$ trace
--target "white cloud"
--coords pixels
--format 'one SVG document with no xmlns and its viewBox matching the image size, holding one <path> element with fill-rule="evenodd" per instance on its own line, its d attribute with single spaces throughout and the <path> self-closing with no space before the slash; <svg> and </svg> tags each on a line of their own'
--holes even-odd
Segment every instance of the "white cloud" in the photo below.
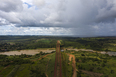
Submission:
<svg viewBox="0 0 116 77">
<path fill-rule="evenodd" d="M 61 28 L 57 27 L 52 27 L 46 28 L 48 27 L 44 28 L 46 27 L 15 27 L 12 23 L 11 25 L 3 26 L 0 27 L 0 35 L 72 35 L 72 32 L 71 34 L 70 29 Z"/>
<path fill-rule="evenodd" d="M 33 4 L 37 6 L 38 7 L 44 6 L 45 4 L 45 0 L 33 0 Z"/>
<path fill-rule="evenodd" d="M 32 1 L 34 0 L 22 0 L 23 3 L 26 2 L 30 4 L 32 4 Z"/>
<path fill-rule="evenodd" d="M 0 26 L 4 26 L 12 24 L 15 24 L 13 28 L 14 29 L 15 27 L 16 31 L 12 29 L 10 33 L 10 29 L 4 29 L 5 33 L 11 34 L 17 33 L 18 34 L 65 34 L 66 31 L 66 34 L 83 35 L 103 35 L 107 34 L 109 35 L 111 34 L 112 36 L 114 31 L 115 33 L 116 29 L 115 31 L 116 20 L 115 22 L 116 16 L 116 1 L 114 0 L 20 0 L 16 1 L 12 0 L 0 0 L 1 5 L 0 6 Z M 31 27 L 35 27 L 37 28 L 38 29 L 33 28 L 27 29 L 23 27 L 27 27 L 27 28 Z M 45 28 L 38 28 L 36 27 L 43 27 Z M 107 29 L 106 27 L 107 25 Z M 19 27 L 16 27 L 17 26 Z M 8 32 L 9 30 L 9 33 Z"/>
</svg>

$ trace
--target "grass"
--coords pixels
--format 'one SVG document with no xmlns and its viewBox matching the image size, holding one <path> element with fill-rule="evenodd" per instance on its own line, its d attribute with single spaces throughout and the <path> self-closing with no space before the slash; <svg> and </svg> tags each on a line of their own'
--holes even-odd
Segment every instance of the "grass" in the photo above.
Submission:
<svg viewBox="0 0 116 77">
<path fill-rule="evenodd" d="M 114 57 L 98 53 L 89 52 L 85 51 L 64 51 L 66 52 L 62 52 L 62 69 L 63 77 L 71 77 L 73 73 L 72 70 L 73 72 L 72 65 L 72 60 L 70 63 L 69 59 L 68 61 L 69 57 L 66 53 L 69 53 L 75 55 L 76 59 L 76 67 L 79 71 L 77 73 L 78 75 L 77 76 L 87 77 L 91 76 L 86 73 L 80 71 L 83 70 L 84 70 L 93 75 L 96 73 L 101 74 L 103 74 L 102 77 L 115 77 L 116 75 L 116 57 Z M 10 74 L 14 75 L 14 77 L 30 77 L 32 73 L 32 77 L 34 77 L 35 74 L 38 74 L 38 72 L 44 74 L 46 73 L 48 76 L 49 77 L 53 77 L 54 71 L 55 57 L 55 53 L 53 53 L 45 57 L 40 60 L 37 60 L 41 57 L 45 55 L 47 54 L 42 55 L 42 56 L 34 55 L 27 58 L 22 56 L 22 59 L 26 60 L 27 59 L 31 60 L 35 60 L 33 64 L 29 63 L 25 64 L 21 64 L 19 68 L 18 69 L 14 66 L 12 64 L 9 66 L 5 68 L 5 67 L 0 65 L 0 70 L 3 70 L 0 73 L 0 77 L 5 77 Z M 9 60 L 12 60 L 14 58 L 19 58 L 19 56 L 8 56 L 5 58 L 9 58 Z M 34 71 L 39 71 L 35 73 L 34 72 L 33 74 L 32 69 L 33 67 Z M 12 73 L 13 70 L 14 70 L 16 71 Z M 74 53 L 71 53 L 72 52 Z M 1 60 L 2 62 L 2 59 Z"/>
<path fill-rule="evenodd" d="M 72 66 L 72 61 L 69 61 L 69 57 L 65 52 L 61 52 L 62 60 L 62 73 L 63 77 L 71 77 L 72 75 L 72 69 L 73 71 Z"/>
<path fill-rule="evenodd" d="M 5 77 L 11 72 L 14 67 L 12 64 L 11 66 L 7 67 L 7 68 L 2 70 L 2 72 L 0 72 L 0 76 Z"/>
<path fill-rule="evenodd" d="M 48 66 L 47 71 L 47 73 L 48 77 L 53 77 L 54 73 L 54 69 L 55 61 L 55 53 L 54 53 L 50 55 L 45 58 L 49 58 Z"/>
<path fill-rule="evenodd" d="M 1 72 L 4 67 L 2 66 L 0 66 L 0 70 Z"/>
<path fill-rule="evenodd" d="M 14 77 L 14 76 L 19 68 L 20 66 L 21 65 L 16 65 L 14 68 L 6 77 Z"/>
<path fill-rule="evenodd" d="M 1 66 L 0 64 L 0 69 L 1 73 L 0 71 L 0 77 L 7 77 L 5 76 L 10 77 L 11 77 L 12 74 L 12 77 L 31 77 L 29 76 L 35 77 L 34 73 L 35 74 L 38 75 L 38 73 L 41 74 L 41 73 L 44 74 L 47 73 L 49 77 L 53 77 L 54 71 L 53 73 L 54 69 L 55 57 L 55 53 L 51 53 L 51 54 L 45 57 L 40 60 L 38 60 L 39 58 L 43 56 L 48 54 L 43 54 L 45 53 L 41 54 L 41 56 L 40 55 L 40 54 L 27 57 L 23 55 L 22 56 L 14 55 L 16 56 L 8 56 L 5 58 L 11 61 L 15 58 L 16 60 L 16 58 L 20 58 L 21 57 L 21 59 L 26 60 L 28 59 L 29 60 L 33 61 L 34 59 L 34 63 L 20 64 L 20 67 L 18 67 L 16 66 L 15 68 L 15 64 L 11 64 L 5 67 L 6 66 Z M 32 72 L 35 71 L 39 71 L 35 73 Z M 0 59 L 1 61 L 3 60 L 1 59 Z M 43 76 L 45 75 L 41 75 Z"/>
<path fill-rule="evenodd" d="M 45 39 L 40 39 L 42 40 L 38 40 L 38 42 L 49 43 L 51 42 L 51 40 Z"/>
<path fill-rule="evenodd" d="M 30 75 L 30 71 L 29 70 L 30 64 L 22 64 L 18 70 L 17 71 L 14 77 L 29 77 Z"/>
<path fill-rule="evenodd" d="M 68 53 L 75 55 L 75 56 L 77 60 L 77 64 L 76 65 L 77 69 L 82 70 L 84 70 L 90 72 L 94 75 L 94 73 L 103 74 L 101 77 L 115 77 L 116 75 L 115 71 L 116 73 L 116 57 L 114 57 L 102 54 L 89 52 L 85 51 L 87 52 L 82 51 L 76 52 L 78 51 L 73 51 L 75 53 L 71 53 L 72 51 L 65 51 Z M 76 73 L 78 74 L 83 77 L 83 76 L 86 77 L 87 74 L 86 74 L 82 72 L 80 73 L 81 72 Z M 85 55 L 82 55 L 83 54 Z"/>
</svg>

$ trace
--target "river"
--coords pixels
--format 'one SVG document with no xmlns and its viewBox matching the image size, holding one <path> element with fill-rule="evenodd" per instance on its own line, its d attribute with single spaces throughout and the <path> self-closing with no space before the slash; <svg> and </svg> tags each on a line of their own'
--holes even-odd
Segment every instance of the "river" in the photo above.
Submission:
<svg viewBox="0 0 116 77">
<path fill-rule="evenodd" d="M 105 52 L 107 51 L 99 51 L 101 52 L 97 52 L 103 54 L 108 54 L 110 56 L 116 56 L 116 52 L 111 51 Z M 69 48 L 68 50 L 81 51 L 85 51 L 96 52 L 96 51 L 89 49 L 75 49 Z"/>
</svg>

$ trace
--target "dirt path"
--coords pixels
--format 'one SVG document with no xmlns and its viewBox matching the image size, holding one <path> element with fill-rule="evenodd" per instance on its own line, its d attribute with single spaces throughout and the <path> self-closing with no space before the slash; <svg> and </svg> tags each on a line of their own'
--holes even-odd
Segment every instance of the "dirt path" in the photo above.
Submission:
<svg viewBox="0 0 116 77">
<path fill-rule="evenodd" d="M 47 72 L 47 71 L 49 60 L 48 61 L 48 62 L 46 66 L 46 72 L 45 73 L 46 77 L 48 77 Z M 37 60 L 39 60 L 40 60 L 45 57 L 48 57 L 46 56 L 53 54 L 51 53 L 52 54 L 48 54 L 44 56 L 43 56 Z M 35 61 L 36 61 L 36 60 L 32 60 Z"/>
<path fill-rule="evenodd" d="M 40 60 L 45 57 L 52 54 L 53 53 L 49 54 L 48 54 L 44 56 L 43 56 L 37 60 Z"/>
<path fill-rule="evenodd" d="M 60 45 L 60 41 L 58 39 L 56 46 L 56 51 L 55 62 L 54 73 L 54 77 L 62 77 L 62 69 L 61 56 Z"/>
<path fill-rule="evenodd" d="M 47 73 L 48 65 L 50 58 L 47 63 L 45 73 L 46 77 L 48 77 Z"/>
<path fill-rule="evenodd" d="M 40 59 L 33 60 L 31 61 L 35 61 L 40 60 L 45 57 L 52 54 L 52 53 L 45 55 L 39 58 Z"/>
<path fill-rule="evenodd" d="M 96 73 L 84 70 L 81 70 L 82 72 L 87 74 L 92 77 L 100 77 L 104 74 Z"/>
<path fill-rule="evenodd" d="M 9 65 L 5 67 L 1 70 L 0 71 L 1 72 L 5 69 L 9 67 L 11 65 Z"/>
<path fill-rule="evenodd" d="M 69 55 L 69 60 L 70 62 L 73 57 L 72 65 L 73 69 L 73 76 L 71 77 L 77 77 L 77 73 L 76 70 L 77 72 L 76 65 L 75 56 L 71 54 L 67 54 Z"/>
</svg>

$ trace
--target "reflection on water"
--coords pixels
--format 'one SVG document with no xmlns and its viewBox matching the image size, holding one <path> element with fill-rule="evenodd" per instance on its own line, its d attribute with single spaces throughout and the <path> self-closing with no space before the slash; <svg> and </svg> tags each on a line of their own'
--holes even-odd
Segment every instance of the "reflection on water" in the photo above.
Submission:
<svg viewBox="0 0 116 77">
<path fill-rule="evenodd" d="M 103 54 L 108 54 L 110 56 L 116 56 L 116 52 L 110 51 L 109 52 L 101 51 L 102 52 L 97 52 Z M 81 51 L 85 51 L 96 52 L 96 51 L 89 49 L 75 49 L 69 48 L 68 50 Z"/>
<path fill-rule="evenodd" d="M 0 52 L 0 54 L 7 55 L 18 55 L 25 54 L 30 55 L 34 55 L 41 52 L 41 51 L 47 53 L 51 53 L 51 52 L 56 50 L 51 50 L 47 49 L 45 50 L 39 49 L 35 49 L 37 50 L 26 50 L 14 51 L 4 52 Z"/>
</svg>

